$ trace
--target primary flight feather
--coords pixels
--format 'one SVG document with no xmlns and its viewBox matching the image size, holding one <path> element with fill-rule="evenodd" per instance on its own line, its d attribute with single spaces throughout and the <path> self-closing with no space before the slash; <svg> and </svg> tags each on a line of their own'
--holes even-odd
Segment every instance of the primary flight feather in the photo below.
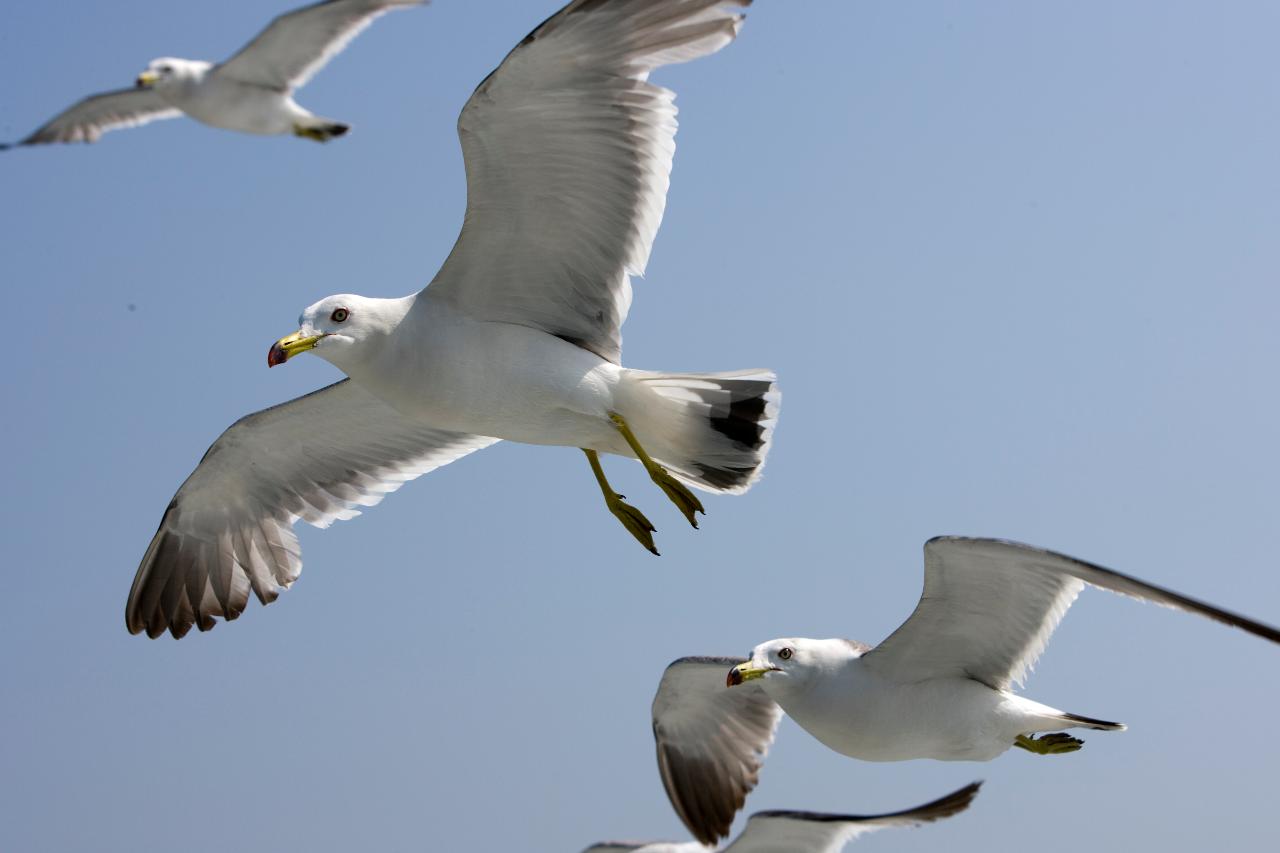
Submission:
<svg viewBox="0 0 1280 853">
<path fill-rule="evenodd" d="M 951 817 L 967 810 L 982 784 L 975 782 L 931 802 L 913 808 L 887 814 L 865 815 L 837 814 L 789 810 L 762 811 L 751 815 L 744 830 L 724 849 L 722 853 L 838 853 L 849 843 L 862 836 L 881 829 L 913 827 Z M 708 839 L 704 842 L 602 842 L 588 848 L 582 853 L 707 853 L 716 839 Z"/>
</svg>

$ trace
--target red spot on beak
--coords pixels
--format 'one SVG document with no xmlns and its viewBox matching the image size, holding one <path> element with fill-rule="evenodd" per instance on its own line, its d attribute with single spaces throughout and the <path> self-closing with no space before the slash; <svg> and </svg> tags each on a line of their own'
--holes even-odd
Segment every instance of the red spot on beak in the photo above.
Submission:
<svg viewBox="0 0 1280 853">
<path fill-rule="evenodd" d="M 268 368 L 273 367 L 286 362 L 289 356 L 282 346 L 278 342 L 273 344 L 268 353 L 267 360 Z"/>
</svg>

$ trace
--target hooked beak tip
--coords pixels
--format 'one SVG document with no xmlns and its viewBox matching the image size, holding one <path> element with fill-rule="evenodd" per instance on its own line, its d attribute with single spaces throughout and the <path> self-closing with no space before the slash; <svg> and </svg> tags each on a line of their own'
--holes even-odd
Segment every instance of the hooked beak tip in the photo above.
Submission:
<svg viewBox="0 0 1280 853">
<path fill-rule="evenodd" d="M 726 686 L 731 687 L 739 685 L 743 682 L 743 677 L 741 672 L 737 666 L 731 668 L 726 678 Z"/>
<path fill-rule="evenodd" d="M 267 364 L 269 368 L 285 363 L 289 357 L 287 352 L 277 341 L 269 350 L 267 358 Z"/>
</svg>

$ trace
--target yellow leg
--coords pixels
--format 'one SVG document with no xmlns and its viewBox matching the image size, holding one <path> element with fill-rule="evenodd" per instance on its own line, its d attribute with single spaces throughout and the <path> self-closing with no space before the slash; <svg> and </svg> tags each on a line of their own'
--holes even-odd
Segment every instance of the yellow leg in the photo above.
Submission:
<svg viewBox="0 0 1280 853">
<path fill-rule="evenodd" d="M 655 555 L 659 555 L 652 536 L 656 529 L 640 511 L 623 500 L 623 496 L 613 490 L 606 479 L 596 451 L 583 448 L 598 484 L 604 496 L 607 507 L 631 534 L 648 550 Z"/>
<path fill-rule="evenodd" d="M 694 513 L 705 513 L 705 509 L 697 497 L 686 487 L 666 471 L 666 469 L 651 458 L 641 446 L 623 417 L 616 413 L 610 412 L 610 418 L 629 446 L 641 462 L 652 479 L 678 508 L 694 528 L 699 527 Z"/>
<path fill-rule="evenodd" d="M 349 126 L 338 122 L 331 122 L 326 124 L 307 126 L 295 124 L 293 128 L 294 135 L 323 143 L 335 138 L 343 136 L 349 130 Z"/>
<path fill-rule="evenodd" d="M 317 128 L 306 127 L 301 125 L 294 125 L 293 131 L 295 136 L 310 139 L 319 142 L 323 142 L 327 141 L 327 137 Z"/>
<path fill-rule="evenodd" d="M 1049 733 L 1036 737 L 1024 735 L 1018 735 L 1015 740 L 1015 746 L 1040 755 L 1051 755 L 1062 754 L 1077 751 L 1083 747 L 1083 741 L 1065 733 Z"/>
</svg>

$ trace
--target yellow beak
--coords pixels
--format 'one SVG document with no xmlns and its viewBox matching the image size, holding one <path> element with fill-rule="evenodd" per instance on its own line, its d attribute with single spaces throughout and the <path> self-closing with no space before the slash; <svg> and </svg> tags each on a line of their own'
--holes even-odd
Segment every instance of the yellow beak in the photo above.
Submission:
<svg viewBox="0 0 1280 853">
<path fill-rule="evenodd" d="M 269 350 L 267 361 L 269 368 L 283 363 L 293 356 L 314 348 L 325 335 L 304 336 L 301 330 L 277 341 Z"/>
<path fill-rule="evenodd" d="M 731 687 L 753 680 L 761 678 L 768 672 L 778 670 L 777 667 L 770 666 L 756 667 L 749 661 L 734 667 L 730 670 L 726 679 L 726 686 Z"/>
<path fill-rule="evenodd" d="M 145 88 L 149 88 L 155 84 L 159 79 L 159 75 L 152 71 L 149 70 L 141 72 L 136 79 L 136 87 L 141 89 Z"/>
</svg>

